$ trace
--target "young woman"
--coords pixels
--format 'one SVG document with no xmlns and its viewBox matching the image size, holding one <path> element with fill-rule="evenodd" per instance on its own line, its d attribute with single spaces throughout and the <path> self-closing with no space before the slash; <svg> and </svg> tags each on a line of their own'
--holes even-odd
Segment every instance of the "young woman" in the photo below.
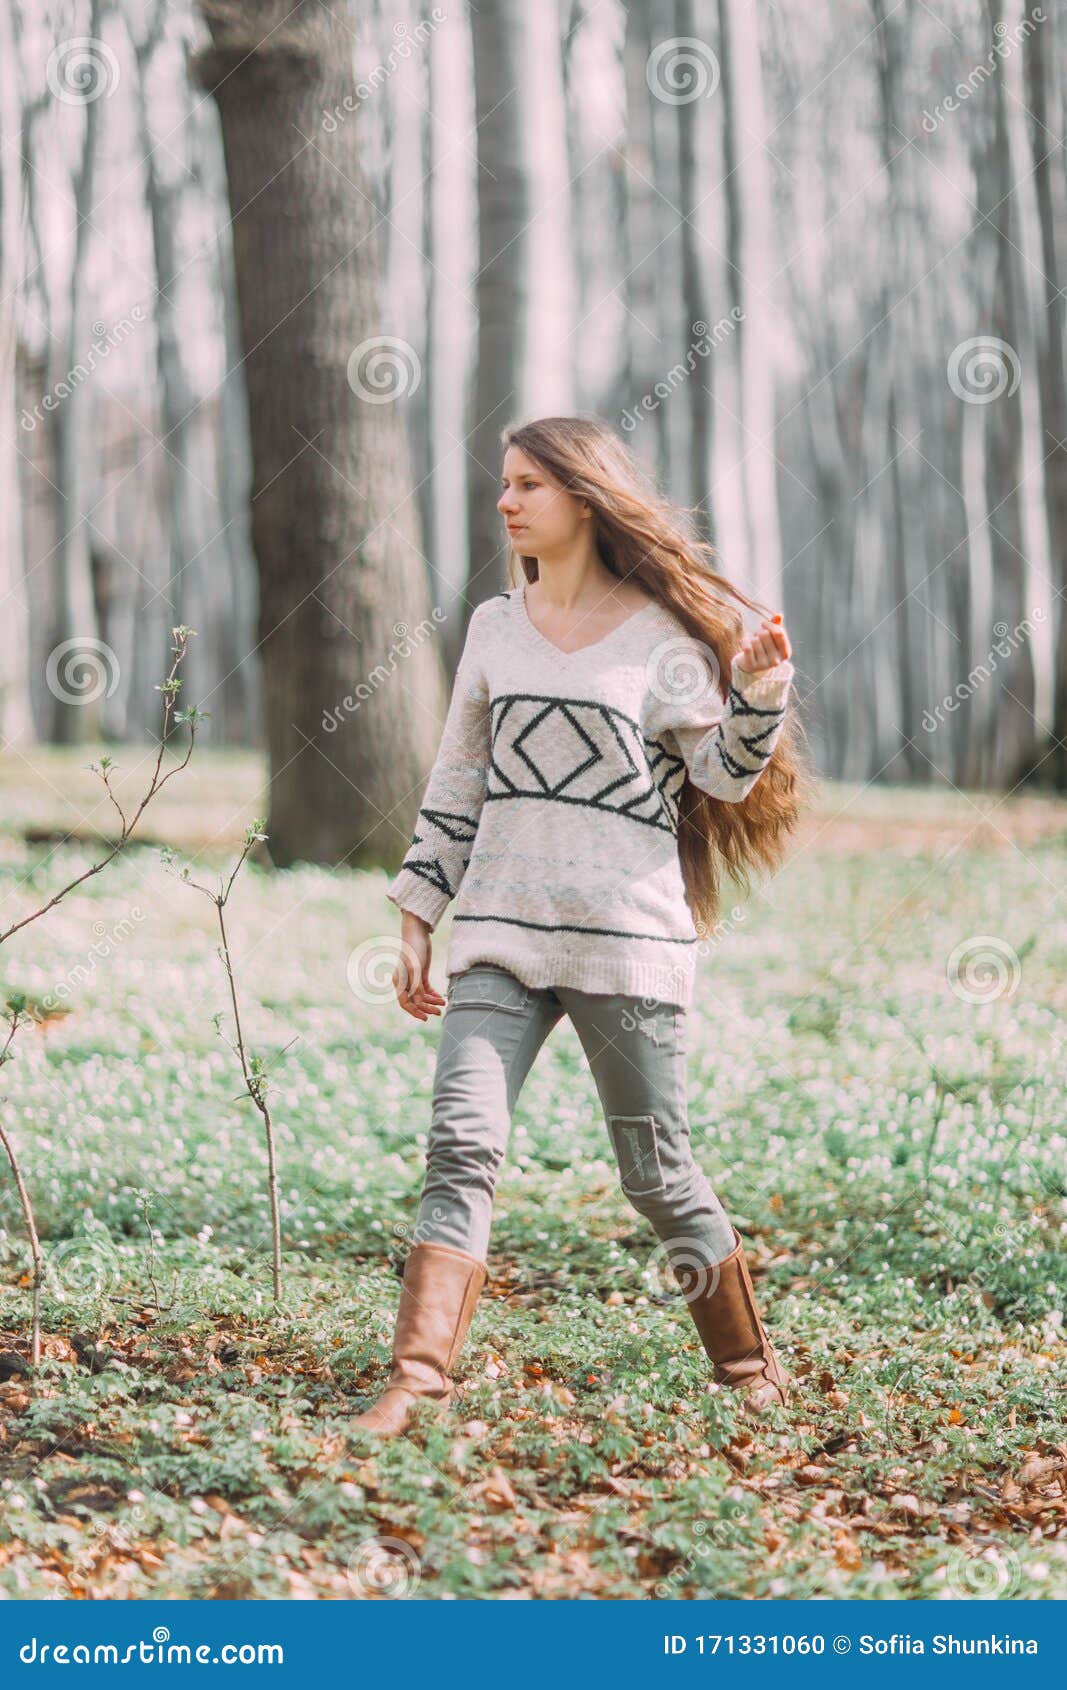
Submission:
<svg viewBox="0 0 1067 1690">
<path fill-rule="evenodd" d="M 387 895 L 402 911 L 401 953 L 394 979 L 401 1007 L 420 1021 L 444 1012 L 437 1058 L 425 1177 L 395 1325 L 391 1374 L 382 1395 L 353 1425 L 388 1437 L 403 1431 L 418 1397 L 450 1401 L 455 1367 L 483 1286 L 495 1182 L 521 1086 L 545 1038 L 565 1013 L 576 1029 L 595 1081 L 626 1197 L 657 1233 L 719 1382 L 742 1390 L 753 1409 L 786 1402 L 788 1379 L 759 1318 L 741 1240 L 692 1154 L 687 1113 L 685 1017 L 692 999 L 697 943 L 718 921 L 720 872 L 725 868 L 746 888 L 748 867 L 777 865 L 809 784 L 787 698 L 793 674 L 787 632 L 776 614 L 746 637 L 737 603 L 761 609 L 710 566 L 716 554 L 656 491 L 613 430 L 592 420 L 561 416 L 506 430 L 500 510 L 512 543 L 508 588 L 476 607 L 470 622 L 440 746 L 411 845 Z M 431 933 L 455 896 L 446 999 L 430 984 Z"/>
</svg>

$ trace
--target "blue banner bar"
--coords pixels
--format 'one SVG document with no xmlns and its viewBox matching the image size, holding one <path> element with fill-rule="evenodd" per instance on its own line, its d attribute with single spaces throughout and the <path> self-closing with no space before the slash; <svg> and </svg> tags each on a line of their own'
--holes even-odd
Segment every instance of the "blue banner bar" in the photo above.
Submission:
<svg viewBox="0 0 1067 1690">
<path fill-rule="evenodd" d="M 649 1685 L 710 1685 L 743 1674 L 746 1690 L 756 1686 L 848 1685 L 872 1677 L 881 1684 L 1062 1686 L 1065 1681 L 1065 1603 L 1036 1601 L 854 1602 L 571 1602 L 368 1600 L 358 1602 L 60 1603 L 42 1600 L 0 1602 L 0 1687 L 63 1679 L 151 1673 L 156 1683 L 235 1672 L 236 1682 L 301 1687 L 321 1678 L 341 1684 L 468 1690 L 484 1682 L 512 1689 L 565 1686 L 645 1690 Z"/>
</svg>

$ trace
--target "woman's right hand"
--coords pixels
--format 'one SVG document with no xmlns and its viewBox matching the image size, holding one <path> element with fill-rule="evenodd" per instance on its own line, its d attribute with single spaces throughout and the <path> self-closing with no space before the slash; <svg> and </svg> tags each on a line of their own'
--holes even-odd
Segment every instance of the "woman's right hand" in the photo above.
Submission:
<svg viewBox="0 0 1067 1690">
<path fill-rule="evenodd" d="M 393 983 L 400 1007 L 417 1019 L 424 1021 L 431 1016 L 439 1015 L 447 1000 L 430 984 L 429 973 L 431 958 L 431 931 L 425 920 L 405 910 L 402 915 L 400 953 L 393 976 Z"/>
</svg>

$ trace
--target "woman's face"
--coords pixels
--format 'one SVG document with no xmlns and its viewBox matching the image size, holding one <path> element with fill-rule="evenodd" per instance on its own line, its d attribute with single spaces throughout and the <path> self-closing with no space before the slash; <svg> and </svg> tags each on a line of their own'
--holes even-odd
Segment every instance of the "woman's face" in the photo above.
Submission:
<svg viewBox="0 0 1067 1690">
<path fill-rule="evenodd" d="M 507 523 L 510 537 L 517 550 L 523 555 L 538 556 L 573 544 L 583 519 L 584 501 L 568 492 L 544 470 L 518 448 L 511 446 L 505 453 L 501 480 L 502 490 L 497 507 Z"/>
</svg>

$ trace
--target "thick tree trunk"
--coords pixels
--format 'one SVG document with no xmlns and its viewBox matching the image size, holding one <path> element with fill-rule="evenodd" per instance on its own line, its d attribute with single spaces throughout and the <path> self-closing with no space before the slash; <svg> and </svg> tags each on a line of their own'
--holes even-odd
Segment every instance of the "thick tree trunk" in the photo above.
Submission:
<svg viewBox="0 0 1067 1690">
<path fill-rule="evenodd" d="M 378 337 L 380 272 L 371 199 L 361 169 L 351 43 L 342 0 L 202 1 L 213 44 L 195 57 L 195 73 L 219 106 L 233 213 L 234 251 L 253 446 L 252 537 L 260 579 L 259 627 L 271 771 L 270 854 L 278 866 L 298 861 L 390 865 L 407 842 L 446 706 L 439 656 L 435 649 L 399 398 L 415 377 L 396 347 Z"/>
</svg>

